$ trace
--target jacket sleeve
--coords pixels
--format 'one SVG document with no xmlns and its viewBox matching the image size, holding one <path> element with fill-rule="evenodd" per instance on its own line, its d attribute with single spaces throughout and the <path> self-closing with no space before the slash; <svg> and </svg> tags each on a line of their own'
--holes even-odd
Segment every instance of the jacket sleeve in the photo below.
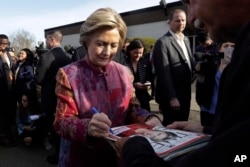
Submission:
<svg viewBox="0 0 250 167">
<path fill-rule="evenodd" d="M 83 142 L 87 142 L 87 127 L 90 120 L 91 119 L 80 119 L 79 116 L 78 109 L 75 101 L 74 98 L 72 87 L 70 85 L 68 78 L 63 69 L 59 69 L 57 74 L 56 77 L 57 82 L 55 91 L 57 96 L 57 104 L 55 117 L 54 126 L 55 129 L 58 134 L 67 139 L 69 139 Z"/>
<path fill-rule="evenodd" d="M 37 84 L 41 85 L 44 79 L 49 68 L 51 63 L 50 63 L 49 59 L 50 57 L 49 53 L 50 54 L 49 52 L 42 54 L 39 60 L 36 70 L 36 80 Z"/>
<path fill-rule="evenodd" d="M 162 89 L 162 95 L 164 99 L 169 100 L 172 98 L 176 98 L 177 97 L 173 83 L 172 78 L 170 64 L 170 62 L 168 54 L 170 54 L 169 52 L 165 38 L 163 39 L 159 39 L 156 43 L 154 48 L 153 57 L 154 61 L 153 61 L 157 78 L 160 78 L 156 81 L 158 82 L 157 86 L 158 86 L 165 89 Z"/>
<path fill-rule="evenodd" d="M 126 167 L 167 167 L 167 163 L 164 162 L 163 159 L 162 159 L 156 155 L 153 149 L 147 140 L 143 137 L 139 136 L 135 136 L 127 140 L 123 147 L 122 152 L 122 156 Z"/>
</svg>

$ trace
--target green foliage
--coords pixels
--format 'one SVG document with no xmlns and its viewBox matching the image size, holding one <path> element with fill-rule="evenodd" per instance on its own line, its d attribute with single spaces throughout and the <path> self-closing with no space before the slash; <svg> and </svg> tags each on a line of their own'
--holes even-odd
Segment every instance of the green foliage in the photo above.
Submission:
<svg viewBox="0 0 250 167">
<path fill-rule="evenodd" d="M 142 40 L 144 42 L 145 46 L 145 53 L 148 53 L 150 50 L 150 46 L 153 45 L 155 44 L 153 43 L 155 43 L 157 39 L 149 37 L 131 37 L 128 39 L 132 40 L 136 38 L 138 38 Z"/>
</svg>

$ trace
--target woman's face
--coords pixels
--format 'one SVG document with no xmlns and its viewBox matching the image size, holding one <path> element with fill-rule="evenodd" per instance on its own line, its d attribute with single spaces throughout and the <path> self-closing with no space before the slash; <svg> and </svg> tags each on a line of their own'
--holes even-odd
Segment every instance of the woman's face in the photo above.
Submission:
<svg viewBox="0 0 250 167">
<path fill-rule="evenodd" d="M 99 68 L 100 68 L 101 72 L 105 66 L 111 61 L 116 54 L 118 50 L 120 37 L 118 30 L 116 28 L 112 29 L 103 28 L 95 33 L 91 36 L 89 41 L 85 44 L 87 44 L 87 50 L 90 62 L 95 66 Z"/>
<path fill-rule="evenodd" d="M 23 95 L 21 101 L 23 107 L 26 108 L 28 105 L 28 99 L 26 95 Z"/>
<path fill-rule="evenodd" d="M 140 58 L 141 58 L 143 54 L 144 48 L 136 48 L 138 49 L 134 49 L 130 51 L 129 50 L 130 57 L 133 62 L 138 62 Z"/>
<path fill-rule="evenodd" d="M 21 62 L 27 59 L 27 55 L 26 52 L 21 50 L 18 56 L 19 61 L 21 61 Z"/>
</svg>

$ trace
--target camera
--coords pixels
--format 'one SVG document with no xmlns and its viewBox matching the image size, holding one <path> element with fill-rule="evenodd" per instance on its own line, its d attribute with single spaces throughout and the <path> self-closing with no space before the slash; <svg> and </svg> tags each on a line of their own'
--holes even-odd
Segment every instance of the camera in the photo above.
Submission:
<svg viewBox="0 0 250 167">
<path fill-rule="evenodd" d="M 224 54 L 223 52 L 213 53 L 207 53 L 197 52 L 194 54 L 195 60 L 199 63 L 196 65 L 197 83 L 205 83 L 207 79 L 211 80 L 211 78 L 214 78 L 216 72 L 220 64 L 221 60 L 222 59 L 224 58 Z"/>
<path fill-rule="evenodd" d="M 48 48 L 47 50 L 44 46 L 44 42 L 40 41 L 38 42 L 38 46 L 34 47 L 36 48 L 35 53 L 39 58 L 43 53 L 48 52 Z"/>
<path fill-rule="evenodd" d="M 41 55 L 44 53 L 48 52 L 49 50 L 44 47 L 44 42 L 40 41 L 38 42 L 38 46 L 34 47 L 37 48 L 35 50 L 34 65 L 36 67 L 38 63 L 38 59 L 39 60 Z"/>
<path fill-rule="evenodd" d="M 14 52 L 16 50 L 12 47 L 9 47 L 4 49 L 6 50 L 4 51 L 9 52 Z"/>
</svg>

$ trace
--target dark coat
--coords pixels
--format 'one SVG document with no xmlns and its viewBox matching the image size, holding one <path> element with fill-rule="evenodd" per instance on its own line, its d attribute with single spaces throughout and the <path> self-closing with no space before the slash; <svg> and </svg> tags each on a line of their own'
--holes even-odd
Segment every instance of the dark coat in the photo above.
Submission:
<svg viewBox="0 0 250 167">
<path fill-rule="evenodd" d="M 9 58 L 10 63 L 10 67 L 6 64 L 0 56 L 0 142 L 2 142 L 1 140 L 9 139 L 10 140 L 15 140 L 16 135 L 15 132 L 14 128 L 16 124 L 15 122 L 16 108 L 16 99 L 15 82 L 14 75 L 12 75 L 12 81 L 9 76 L 11 70 L 12 74 L 16 73 L 15 72 L 14 66 L 12 64 L 10 56 L 8 56 Z"/>
<path fill-rule="evenodd" d="M 16 100 L 15 91 L 15 81 L 14 77 L 15 69 L 13 65 L 12 64 L 10 56 L 8 55 L 10 63 L 10 68 L 2 59 L 0 55 L 0 105 L 1 107 L 0 112 L 9 112 L 9 110 L 16 112 L 15 109 L 15 108 L 17 108 L 12 105 L 15 104 Z M 8 76 L 11 71 L 13 75 L 12 78 L 13 78 L 11 81 L 9 76 Z M 14 107 L 9 107 L 12 106 Z M 14 109 L 9 109 L 12 108 Z"/>
<path fill-rule="evenodd" d="M 36 95 L 36 86 L 35 82 L 34 67 L 32 63 L 28 61 L 26 61 L 21 65 L 20 66 L 18 72 L 17 70 L 16 79 L 16 83 L 17 99 L 19 103 L 21 100 L 21 96 L 25 93 L 29 93 L 32 97 L 33 98 L 37 98 Z"/>
<path fill-rule="evenodd" d="M 57 98 L 56 99 L 55 89 L 56 81 L 55 77 L 59 68 L 71 63 L 71 60 L 69 55 L 64 52 L 62 48 L 58 47 L 51 49 L 50 51 L 43 54 L 41 56 L 39 60 L 38 65 L 36 69 L 36 78 L 37 84 L 41 85 L 41 110 L 51 116 L 55 113 L 56 108 L 56 104 Z"/>
<path fill-rule="evenodd" d="M 142 84 L 146 82 L 147 81 L 151 81 L 152 75 L 152 67 L 149 61 L 146 59 L 142 57 L 138 62 L 137 67 L 137 72 L 136 74 L 131 63 L 130 58 L 129 56 L 126 60 L 126 66 L 128 66 L 130 70 L 134 77 L 134 79 L 133 83 L 141 82 Z M 150 95 L 149 94 L 147 89 L 139 89 L 135 87 L 135 93 L 138 100 L 140 101 L 141 107 L 149 111 L 150 111 L 150 107 L 149 102 L 151 99 Z"/>
<path fill-rule="evenodd" d="M 188 66 L 187 61 L 181 48 L 174 38 L 171 36 L 170 32 L 168 32 L 156 42 L 153 54 L 154 64 L 156 74 L 157 78 L 156 87 L 156 91 L 155 95 L 157 103 L 164 103 L 172 98 L 178 98 L 180 102 L 185 101 L 190 101 L 191 97 L 191 88 L 192 70 Z M 184 41 L 188 51 L 189 56 L 191 63 L 195 63 L 191 53 L 189 39 L 185 37 Z"/>
</svg>

